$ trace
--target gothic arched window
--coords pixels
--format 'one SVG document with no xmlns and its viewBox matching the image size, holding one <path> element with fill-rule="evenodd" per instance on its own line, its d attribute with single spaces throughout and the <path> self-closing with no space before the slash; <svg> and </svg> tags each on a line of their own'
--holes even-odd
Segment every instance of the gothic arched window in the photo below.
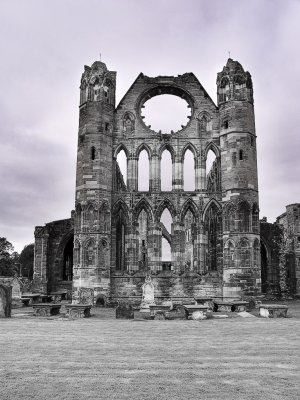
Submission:
<svg viewBox="0 0 300 400">
<path fill-rule="evenodd" d="M 237 268 L 250 268 L 251 264 L 251 257 L 249 241 L 246 238 L 242 238 L 238 244 L 237 249 Z"/>
<path fill-rule="evenodd" d="M 241 232 L 249 232 L 249 226 L 250 210 L 249 205 L 245 202 L 243 202 L 239 204 L 238 211 L 238 231 Z"/>
<path fill-rule="evenodd" d="M 85 267 L 87 267 L 94 266 L 95 262 L 95 245 L 93 240 L 89 240 L 86 244 L 84 248 L 84 261 Z"/>
<path fill-rule="evenodd" d="M 225 246 L 224 251 L 224 266 L 227 268 L 234 268 L 234 246 L 232 242 L 230 241 L 228 241 Z"/>
</svg>

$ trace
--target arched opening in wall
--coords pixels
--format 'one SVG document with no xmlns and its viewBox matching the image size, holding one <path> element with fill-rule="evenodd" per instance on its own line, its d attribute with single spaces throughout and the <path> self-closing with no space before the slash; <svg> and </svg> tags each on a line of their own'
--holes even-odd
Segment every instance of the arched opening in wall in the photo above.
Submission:
<svg viewBox="0 0 300 400">
<path fill-rule="evenodd" d="M 95 245 L 94 241 L 90 239 L 85 245 L 84 248 L 84 266 L 87 267 L 92 267 L 95 265 L 95 261 L 96 257 Z"/>
<path fill-rule="evenodd" d="M 238 231 L 241 232 L 249 232 L 250 207 L 249 207 L 248 203 L 244 202 L 243 202 L 239 204 L 238 211 Z"/>
<path fill-rule="evenodd" d="M 238 244 L 237 249 L 237 268 L 250 268 L 251 264 L 251 257 L 249 241 L 246 238 L 242 238 Z"/>
<path fill-rule="evenodd" d="M 125 241 L 126 229 L 125 218 L 124 218 L 122 210 L 120 210 L 117 216 L 116 225 L 116 269 L 119 270 L 124 270 L 126 269 L 125 256 Z"/>
<path fill-rule="evenodd" d="M 216 160 L 216 154 L 211 150 L 209 150 L 207 154 L 206 161 L 206 175 L 208 176 L 211 171 Z"/>
<path fill-rule="evenodd" d="M 94 146 L 92 146 L 91 149 L 90 153 L 90 157 L 92 161 L 95 160 L 96 156 L 96 150 Z"/>
<path fill-rule="evenodd" d="M 144 103 L 144 107 L 142 109 L 142 117 L 146 125 L 151 127 L 151 129 L 155 131 L 169 134 L 173 131 L 174 132 L 180 130 L 187 125 L 191 116 L 191 109 L 186 101 L 177 96 L 168 94 L 163 94 L 151 98 Z"/>
<path fill-rule="evenodd" d="M 234 232 L 235 230 L 235 210 L 233 205 L 232 204 L 228 204 L 224 209 L 223 211 L 224 229 L 225 232 Z"/>
<path fill-rule="evenodd" d="M 207 239 L 206 258 L 205 264 L 206 270 L 211 271 L 216 271 L 218 268 L 218 260 L 222 254 L 223 250 L 221 234 L 222 230 L 222 222 L 221 213 L 215 203 L 212 203 L 208 209 L 205 214 L 205 231 Z"/>
<path fill-rule="evenodd" d="M 185 269 L 188 270 L 193 270 L 194 262 L 194 248 L 195 230 L 196 226 L 195 225 L 195 217 L 193 213 L 190 209 L 188 209 L 184 217 L 184 224 L 185 242 L 185 246 L 184 259 Z"/>
<path fill-rule="evenodd" d="M 224 266 L 227 268 L 234 268 L 234 246 L 232 242 L 230 241 L 228 241 L 225 246 L 224 251 Z"/>
<path fill-rule="evenodd" d="M 172 191 L 172 159 L 170 151 L 166 150 L 164 150 L 162 154 L 161 161 L 161 190 L 164 191 Z"/>
<path fill-rule="evenodd" d="M 265 245 L 262 240 L 260 243 L 261 244 L 260 248 L 261 252 L 261 283 L 262 293 L 267 293 L 268 289 L 272 289 L 269 284 L 271 284 L 268 281 L 268 255 L 267 250 Z"/>
<path fill-rule="evenodd" d="M 122 149 L 117 155 L 117 163 L 120 171 L 122 175 L 124 185 L 127 186 L 127 157 L 125 151 Z"/>
<path fill-rule="evenodd" d="M 98 295 L 96 299 L 95 306 L 98 307 L 102 307 L 100 308 L 106 307 L 107 299 L 105 295 Z"/>
<path fill-rule="evenodd" d="M 148 216 L 145 210 L 143 209 L 142 209 L 139 215 L 138 220 L 138 227 L 137 236 L 138 236 L 139 252 L 138 256 L 139 262 L 139 269 L 146 269 L 147 265 L 147 248 L 148 240 L 147 236 L 148 230 Z"/>
<path fill-rule="evenodd" d="M 170 211 L 166 208 L 165 208 L 161 215 L 160 221 L 164 226 L 170 235 L 172 232 L 172 224 L 173 220 Z"/>
<path fill-rule="evenodd" d="M 172 257 L 171 258 L 172 227 L 172 221 L 173 223 L 172 217 L 170 211 L 166 208 L 165 208 L 162 214 L 160 219 L 162 234 L 162 243 L 161 241 L 162 256 L 161 261 L 162 259 L 162 266 L 163 270 L 171 270 L 171 265 L 172 265 L 171 261 Z"/>
<path fill-rule="evenodd" d="M 138 191 L 149 191 L 149 158 L 148 154 L 146 150 L 142 150 L 139 155 L 138 166 Z"/>
<path fill-rule="evenodd" d="M 73 277 L 73 253 L 74 241 L 74 237 L 72 234 L 72 236 L 68 241 L 64 249 L 63 256 L 63 280 L 66 281 L 72 281 Z"/>
<path fill-rule="evenodd" d="M 188 149 L 185 153 L 184 156 L 184 191 L 194 191 L 195 189 L 195 163 L 194 156 L 191 150 Z"/>
<path fill-rule="evenodd" d="M 172 269 L 171 254 L 171 246 L 167 239 L 163 237 L 162 238 L 162 270 L 170 270 Z"/>
</svg>

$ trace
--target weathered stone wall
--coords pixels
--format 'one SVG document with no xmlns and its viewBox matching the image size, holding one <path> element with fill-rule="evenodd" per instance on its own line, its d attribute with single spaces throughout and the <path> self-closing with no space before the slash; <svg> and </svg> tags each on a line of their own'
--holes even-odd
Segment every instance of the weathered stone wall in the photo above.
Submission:
<svg viewBox="0 0 300 400">
<path fill-rule="evenodd" d="M 268 223 L 265 218 L 259 222 L 260 224 L 261 243 L 262 249 L 261 265 L 262 271 L 262 289 L 264 293 L 278 293 L 280 290 L 280 275 L 279 266 L 280 252 L 281 246 L 283 239 L 283 230 L 281 225 L 277 223 Z"/>
<path fill-rule="evenodd" d="M 73 218 L 56 221 L 47 224 L 43 227 L 35 227 L 35 254 L 33 283 L 33 290 L 42 292 L 43 293 L 48 293 L 63 289 L 71 291 L 72 287 L 72 280 L 64 280 L 63 272 L 64 270 L 64 252 L 68 242 L 73 240 L 74 232 Z"/>
<path fill-rule="evenodd" d="M 229 59 L 222 72 L 218 74 L 218 108 L 192 72 L 177 76 L 161 76 L 153 78 L 140 74 L 115 109 L 116 72 L 108 70 L 104 63 L 96 62 L 90 67 L 86 66 L 81 81 L 74 223 L 74 246 L 73 289 L 76 294 L 80 288 L 92 288 L 96 297 L 139 296 L 147 274 L 152 275 L 157 297 L 186 297 L 201 295 L 233 296 L 245 294 L 257 294 L 260 290 L 260 262 L 257 251 L 260 238 L 258 218 L 258 196 L 256 154 L 256 140 L 251 76 L 239 63 Z M 60 288 L 61 260 L 59 250 L 63 248 L 63 224 L 52 223 L 36 229 L 35 279 L 43 290 Z M 185 99 L 191 111 L 189 122 L 178 131 L 167 134 L 156 132 L 144 123 L 141 110 L 147 100 L 161 94 L 171 94 Z M 165 150 L 169 151 L 172 159 L 172 191 L 161 191 L 161 158 Z M 142 150 L 147 152 L 149 160 L 149 191 L 138 191 L 138 160 Z M 184 159 L 187 149 L 194 155 L 195 191 L 184 191 Z M 170 271 L 163 271 L 162 248 L 162 237 L 171 245 Z M 127 158 L 127 182 L 123 180 L 116 161 L 117 155 L 123 149 Z M 160 219 L 165 208 L 169 210 L 172 218 L 171 232 L 167 231 Z M 209 149 L 215 153 L 216 159 L 210 174 L 205 168 Z"/>
</svg>

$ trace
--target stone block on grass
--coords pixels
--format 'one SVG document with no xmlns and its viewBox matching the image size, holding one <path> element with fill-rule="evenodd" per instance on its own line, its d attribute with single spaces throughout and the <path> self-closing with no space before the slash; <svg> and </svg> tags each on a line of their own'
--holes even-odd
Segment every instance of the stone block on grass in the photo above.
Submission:
<svg viewBox="0 0 300 400">
<path fill-rule="evenodd" d="M 134 319 L 134 310 L 132 305 L 127 303 L 119 303 L 119 304 L 116 309 L 116 319 Z"/>
</svg>

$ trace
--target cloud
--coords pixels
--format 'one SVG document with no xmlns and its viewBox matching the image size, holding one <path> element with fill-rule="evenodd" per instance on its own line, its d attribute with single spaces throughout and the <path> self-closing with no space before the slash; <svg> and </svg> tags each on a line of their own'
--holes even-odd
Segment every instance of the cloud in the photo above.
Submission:
<svg viewBox="0 0 300 400">
<path fill-rule="evenodd" d="M 84 64 L 90 64 L 101 56 L 110 70 L 117 70 L 117 100 L 121 99 L 141 70 L 148 76 L 165 75 L 176 75 L 193 71 L 215 102 L 216 100 L 216 75 L 223 67 L 230 51 L 231 57 L 238 60 L 252 75 L 254 84 L 261 213 L 273 220 L 283 212 L 286 204 L 300 201 L 299 168 L 299 140 L 298 129 L 300 125 L 299 100 L 300 85 L 298 77 L 300 62 L 298 47 L 300 31 L 298 20 L 300 3 L 292 0 L 278 1 L 189 1 L 164 0 L 157 2 L 127 0 L 111 1 L 53 0 L 48 2 L 37 0 L 13 0 L 0 3 L 0 22 L 1 26 L 0 49 L 3 61 L 0 66 L 1 89 L 0 94 L 0 172 L 0 222 L 1 236 L 6 236 L 19 249 L 33 240 L 33 227 L 55 219 L 68 217 L 74 205 L 75 172 L 78 119 L 79 83 Z"/>
</svg>

